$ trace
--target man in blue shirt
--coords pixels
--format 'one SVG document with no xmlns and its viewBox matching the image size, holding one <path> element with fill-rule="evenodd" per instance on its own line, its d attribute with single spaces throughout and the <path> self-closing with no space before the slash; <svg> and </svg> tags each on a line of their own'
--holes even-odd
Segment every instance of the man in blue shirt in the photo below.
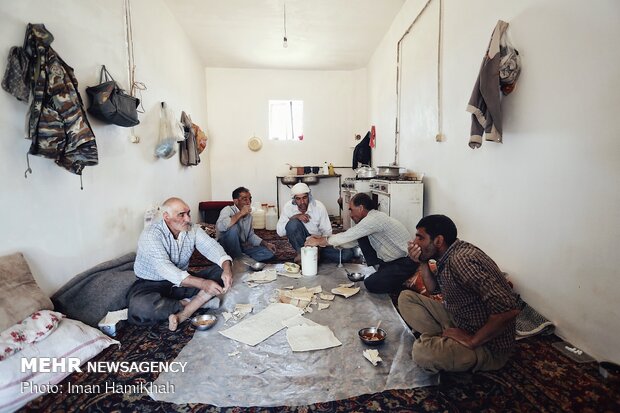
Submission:
<svg viewBox="0 0 620 413">
<path fill-rule="evenodd" d="M 219 242 L 224 248 L 228 254 L 235 258 L 241 257 L 245 254 L 257 261 L 267 261 L 274 257 L 275 249 L 274 245 L 263 240 L 254 233 L 253 226 L 253 221 L 251 213 L 251 207 L 252 197 L 250 191 L 244 187 L 239 187 L 233 191 L 232 196 L 234 205 L 223 208 L 216 223 L 217 237 Z"/>
</svg>

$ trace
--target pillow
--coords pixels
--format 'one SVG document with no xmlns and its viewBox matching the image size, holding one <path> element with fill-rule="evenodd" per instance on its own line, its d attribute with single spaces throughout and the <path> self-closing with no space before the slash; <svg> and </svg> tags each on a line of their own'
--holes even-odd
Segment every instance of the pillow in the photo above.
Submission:
<svg viewBox="0 0 620 413">
<path fill-rule="evenodd" d="M 118 341 L 110 338 L 96 329 L 76 320 L 64 318 L 59 324 L 57 329 L 42 341 L 35 342 L 24 347 L 21 352 L 0 362 L 0 411 L 13 411 L 18 409 L 29 401 L 49 391 L 64 391 L 58 386 L 54 387 L 72 372 L 34 372 L 27 370 L 21 372 L 21 359 L 27 359 L 31 361 L 43 357 L 53 357 L 63 359 L 70 358 L 78 358 L 82 365 L 108 347 L 113 344 L 121 345 Z"/>
<path fill-rule="evenodd" d="M 27 345 L 42 340 L 47 337 L 50 333 L 56 329 L 64 315 L 60 313 L 47 310 L 42 310 L 33 313 L 25 319 L 6 330 L 0 333 L 0 361 L 1 361 L 20 351 Z"/>
<path fill-rule="evenodd" d="M 41 310 L 53 310 L 53 305 L 51 301 L 38 286 L 31 273 L 28 265 L 21 253 L 17 253 L 0 257 L 0 290 L 0 331 L 3 331 L 24 319 L 34 312 Z"/>
</svg>

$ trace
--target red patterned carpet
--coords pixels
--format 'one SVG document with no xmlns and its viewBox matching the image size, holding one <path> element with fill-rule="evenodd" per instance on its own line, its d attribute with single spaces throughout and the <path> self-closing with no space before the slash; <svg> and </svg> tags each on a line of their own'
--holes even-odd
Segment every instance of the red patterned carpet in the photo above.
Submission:
<svg viewBox="0 0 620 413">
<path fill-rule="evenodd" d="M 620 412 L 620 388 L 618 383 L 603 382 L 595 363 L 577 364 L 553 348 L 551 344 L 561 340 L 554 335 L 534 337 L 520 341 L 514 358 L 499 372 L 442 374 L 441 385 L 415 389 L 385 391 L 381 393 L 363 395 L 348 399 L 306 406 L 261 408 L 219 407 L 197 404 L 178 405 L 154 401 L 146 394 L 119 393 L 85 394 L 62 394 L 42 396 L 26 406 L 22 411 L 51 412 L 229 412 L 481 412 Z M 148 328 L 131 327 L 122 329 L 117 338 L 123 343 L 121 349 L 113 345 L 97 356 L 95 360 L 172 361 L 195 332 L 186 322 L 180 332 L 170 333 L 164 324 Z M 99 373 L 74 373 L 65 380 L 75 384 L 95 384 L 107 381 L 117 384 L 134 384 L 153 381 L 157 375 L 152 373 L 103 374 Z"/>
<path fill-rule="evenodd" d="M 518 342 L 516 354 L 502 370 L 494 372 L 442 374 L 440 385 L 424 388 L 386 391 L 379 393 L 362 395 L 348 399 L 295 407 L 287 406 L 264 408 L 219 407 L 197 404 L 178 405 L 154 401 L 146 394 L 121 393 L 83 394 L 59 394 L 43 396 L 29 403 L 22 411 L 51 412 L 203 412 L 403 412 L 553 412 L 620 413 L 620 382 L 602 379 L 596 363 L 578 364 L 556 350 L 551 344 L 562 340 L 553 335 L 531 337 Z M 111 346 L 96 357 L 96 361 L 173 361 L 194 334 L 193 328 L 186 322 L 177 333 L 170 333 L 165 324 L 152 327 L 126 327 L 120 330 L 117 338 L 123 347 Z M 153 382 L 156 378 L 156 373 L 74 373 L 62 383 L 91 385 L 109 382 L 122 385 Z M 278 261 L 291 261 L 295 254 L 287 240 L 276 236 L 273 231 L 258 233 L 265 239 L 278 243 Z M 192 260 L 192 268 L 199 269 L 207 263 L 198 253 Z"/>
</svg>

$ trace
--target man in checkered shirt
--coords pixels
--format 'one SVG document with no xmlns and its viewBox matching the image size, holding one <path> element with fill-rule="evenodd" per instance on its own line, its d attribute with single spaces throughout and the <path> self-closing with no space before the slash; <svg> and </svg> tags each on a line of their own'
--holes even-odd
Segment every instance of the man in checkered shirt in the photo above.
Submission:
<svg viewBox="0 0 620 413">
<path fill-rule="evenodd" d="M 419 262 L 426 290 L 431 294 L 442 293 L 444 303 L 409 290 L 403 291 L 398 298 L 399 309 L 403 318 L 411 328 L 421 334 L 414 343 L 412 352 L 413 360 L 421 367 L 431 372 L 495 370 L 504 366 L 512 353 L 515 343 L 515 320 L 519 312 L 515 296 L 505 277 L 493 260 L 477 247 L 457 238 L 457 228 L 451 219 L 443 215 L 430 215 L 421 219 L 417 225 L 415 240 L 410 241 L 408 251 L 412 260 Z M 428 262 L 433 259 L 437 260 L 436 268 Z"/>
<path fill-rule="evenodd" d="M 192 225 L 189 206 L 180 198 L 170 198 L 161 205 L 163 219 L 145 228 L 140 237 L 134 267 L 138 279 L 128 291 L 128 318 L 131 323 L 139 325 L 151 325 L 164 320 L 168 320 L 170 330 L 175 331 L 180 323 L 187 319 L 200 307 L 216 308 L 220 305 L 218 296 L 226 292 L 232 286 L 232 259 L 217 242 L 197 226 Z M 215 264 L 195 274 L 187 272 L 190 258 L 195 248 L 204 256 Z"/>
</svg>

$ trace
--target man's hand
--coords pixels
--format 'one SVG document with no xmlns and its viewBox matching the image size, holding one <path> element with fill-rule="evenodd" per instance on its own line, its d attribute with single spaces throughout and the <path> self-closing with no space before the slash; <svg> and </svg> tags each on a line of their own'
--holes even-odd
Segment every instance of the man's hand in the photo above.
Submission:
<svg viewBox="0 0 620 413">
<path fill-rule="evenodd" d="M 251 207 L 250 205 L 246 205 L 241 208 L 239 213 L 240 215 L 240 217 L 244 217 L 250 214 L 251 214 Z"/>
<path fill-rule="evenodd" d="M 224 289 L 216 282 L 212 280 L 203 279 L 201 283 L 200 289 L 213 296 L 219 295 L 223 293 Z M 224 279 L 224 275 L 222 275 L 222 279 Z"/>
<path fill-rule="evenodd" d="M 325 247 L 328 245 L 327 238 L 325 237 L 320 236 L 316 235 L 312 235 L 308 237 L 307 237 L 304 245 L 307 246 L 312 246 Z"/>
<path fill-rule="evenodd" d="M 223 293 L 227 292 L 230 288 L 232 286 L 233 278 L 231 273 L 226 271 L 225 270 L 222 274 L 222 281 L 224 282 L 224 286 Z"/>
<path fill-rule="evenodd" d="M 276 252 L 276 247 L 273 243 L 265 242 L 264 241 L 264 246 L 270 250 L 271 252 L 275 254 Z"/>
<path fill-rule="evenodd" d="M 448 328 L 443 331 L 442 336 L 445 337 L 450 338 L 458 342 L 464 346 L 468 348 L 473 350 L 476 346 L 473 344 L 472 339 L 473 337 L 464 330 L 459 328 Z"/>
<path fill-rule="evenodd" d="M 304 223 L 308 223 L 310 220 L 310 216 L 306 213 L 301 213 L 291 216 L 291 219 L 297 219 Z"/>
<path fill-rule="evenodd" d="M 415 263 L 420 263 L 421 248 L 415 243 L 416 242 L 412 240 L 408 242 L 408 254 L 411 260 L 412 259 Z"/>
</svg>

